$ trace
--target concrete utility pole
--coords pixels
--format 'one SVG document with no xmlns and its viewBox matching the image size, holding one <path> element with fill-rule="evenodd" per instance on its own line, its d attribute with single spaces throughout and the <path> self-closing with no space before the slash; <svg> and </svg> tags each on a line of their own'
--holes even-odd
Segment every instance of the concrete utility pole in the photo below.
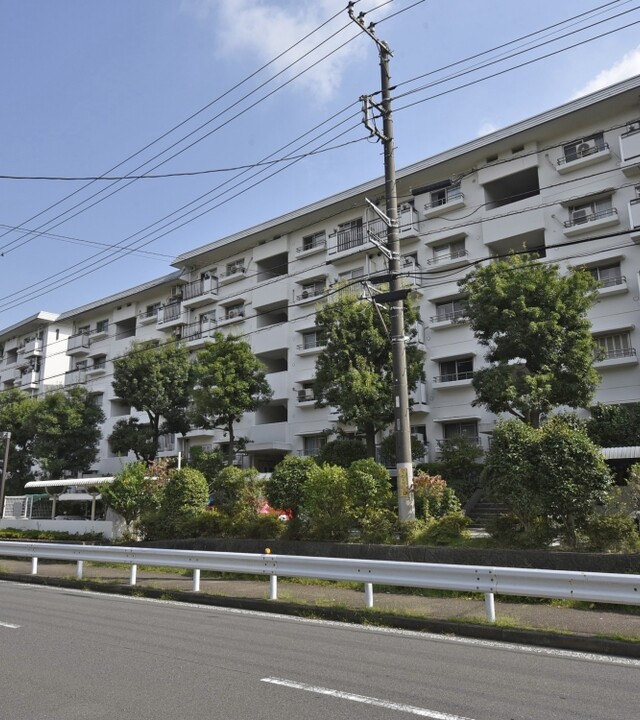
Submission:
<svg viewBox="0 0 640 720">
<path fill-rule="evenodd" d="M 4 432 L 0 433 L 5 441 L 4 458 L 0 483 L 0 519 L 2 518 L 4 510 L 4 501 L 6 480 L 8 464 L 8 459 L 10 446 L 11 432 Z"/>
<path fill-rule="evenodd" d="M 403 300 L 407 297 L 408 291 L 401 286 L 401 261 L 398 232 L 398 214 L 397 203 L 389 62 L 392 53 L 387 44 L 376 37 L 373 22 L 366 27 L 364 20 L 365 13 L 361 13 L 356 17 L 353 9 L 354 3 L 349 1 L 348 10 L 349 17 L 376 43 L 379 54 L 381 74 L 381 103 L 374 102 L 370 96 L 362 96 L 364 123 L 369 131 L 382 142 L 384 150 L 386 217 L 378 213 L 388 226 L 387 243 L 389 260 L 390 292 L 383 295 L 390 305 L 392 354 L 394 381 L 397 488 L 400 521 L 404 521 L 416 518 L 413 491 L 413 470 L 411 452 L 411 441 Z M 379 132 L 370 116 L 371 107 L 379 112 L 383 121 L 383 129 Z M 383 300 L 383 296 L 377 295 L 378 302 Z"/>
</svg>

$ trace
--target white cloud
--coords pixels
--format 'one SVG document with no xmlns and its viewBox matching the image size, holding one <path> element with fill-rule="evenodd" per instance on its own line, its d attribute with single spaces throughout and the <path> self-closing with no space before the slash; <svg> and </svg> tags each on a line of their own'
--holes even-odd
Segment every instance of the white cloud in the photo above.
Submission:
<svg viewBox="0 0 640 720">
<path fill-rule="evenodd" d="M 618 62 L 610 68 L 602 71 L 577 92 L 573 95 L 572 100 L 594 92 L 629 78 L 640 73 L 640 45 L 628 53 Z"/>
<path fill-rule="evenodd" d="M 338 17 L 273 63 L 270 74 L 281 71 L 323 41 L 328 40 L 323 45 L 283 74 L 282 80 L 289 79 L 306 68 L 310 68 L 291 86 L 311 92 L 317 100 L 325 100 L 333 95 L 354 58 L 362 55 L 366 46 L 362 40 L 355 40 L 338 50 L 357 30 L 355 24 L 343 31 L 337 32 L 350 22 L 346 10 L 346 0 L 184 0 L 183 6 L 194 12 L 202 22 L 210 22 L 218 44 L 217 51 L 230 58 L 248 55 L 262 63 L 270 61 L 337 13 Z M 312 64 L 334 49 L 334 53 L 313 68 Z M 382 4 L 383 0 L 376 0 L 368 6 Z M 377 12 L 371 19 L 381 17 Z"/>
<path fill-rule="evenodd" d="M 482 124 L 476 134 L 476 137 L 480 137 L 491 134 L 500 128 L 492 122 L 487 121 Z"/>
</svg>

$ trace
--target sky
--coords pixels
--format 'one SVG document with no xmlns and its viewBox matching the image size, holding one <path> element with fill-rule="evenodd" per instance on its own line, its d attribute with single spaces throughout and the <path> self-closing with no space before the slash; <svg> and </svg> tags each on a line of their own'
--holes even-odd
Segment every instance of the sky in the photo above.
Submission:
<svg viewBox="0 0 640 720">
<path fill-rule="evenodd" d="M 0 330 L 41 310 L 63 312 L 171 272 L 171 262 L 177 255 L 383 175 L 382 146 L 370 140 L 361 120 L 359 97 L 380 90 L 376 44 L 347 16 L 346 0 L 111 0 L 107 2 L 24 0 L 0 3 L 2 89 L 0 133 Z M 402 167 L 640 73 L 640 2 L 589 0 L 518 2 L 511 0 L 358 0 L 354 8 L 390 47 L 397 168 Z"/>
</svg>

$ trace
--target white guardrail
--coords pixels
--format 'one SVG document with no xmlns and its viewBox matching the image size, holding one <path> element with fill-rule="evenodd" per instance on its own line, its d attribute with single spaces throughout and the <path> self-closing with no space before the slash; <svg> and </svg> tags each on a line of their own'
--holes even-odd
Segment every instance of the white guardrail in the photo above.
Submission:
<svg viewBox="0 0 640 720">
<path fill-rule="evenodd" d="M 136 585 L 138 565 L 159 566 L 193 570 L 193 592 L 200 591 L 200 574 L 202 570 L 232 573 L 265 575 L 270 577 L 270 600 L 277 600 L 277 577 L 302 577 L 338 581 L 364 582 L 366 607 L 373 607 L 373 585 L 411 587 L 480 593 L 484 593 L 487 621 L 495 622 L 495 594 L 564 599 L 620 604 L 640 605 L 640 575 L 501 567 L 369 560 L 300 556 L 181 550 L 170 549 L 77 545 L 0 541 L 0 556 L 32 558 L 32 574 L 37 574 L 38 558 L 77 562 L 76 577 L 82 579 L 84 562 L 130 564 L 130 585 Z"/>
</svg>

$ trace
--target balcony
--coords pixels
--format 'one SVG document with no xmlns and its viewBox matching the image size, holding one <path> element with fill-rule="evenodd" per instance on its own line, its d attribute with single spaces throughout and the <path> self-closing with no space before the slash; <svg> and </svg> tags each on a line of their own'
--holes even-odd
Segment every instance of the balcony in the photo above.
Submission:
<svg viewBox="0 0 640 720">
<path fill-rule="evenodd" d="M 624 347 L 626 348 L 610 349 L 598 348 L 594 356 L 594 366 L 600 370 L 610 367 L 617 367 L 623 365 L 634 365 L 638 363 L 637 353 L 635 348 L 631 347 Z"/>
<path fill-rule="evenodd" d="M 87 355 L 89 351 L 90 343 L 89 335 L 85 333 L 82 333 L 77 335 L 73 335 L 69 337 L 67 345 L 67 354 L 72 356 L 77 355 Z"/>
<path fill-rule="evenodd" d="M 92 343 L 102 340 L 107 338 L 109 334 L 109 326 L 108 322 L 102 322 L 97 325 L 95 330 L 91 334 L 90 339 Z"/>
<path fill-rule="evenodd" d="M 85 370 L 87 380 L 102 376 L 106 374 L 106 361 L 96 362 Z"/>
<path fill-rule="evenodd" d="M 204 274 L 206 275 L 202 278 L 187 284 L 183 287 L 182 306 L 187 307 L 194 308 L 208 304 L 217 298 L 218 292 L 218 278 L 209 274 Z"/>
<path fill-rule="evenodd" d="M 325 294 L 327 288 L 324 282 L 302 287 L 302 291 L 295 296 L 295 301 L 300 304 L 302 304 L 315 301 L 315 299 Z"/>
<path fill-rule="evenodd" d="M 434 249 L 434 257 L 427 260 L 427 265 L 435 267 L 436 265 L 439 269 L 445 267 L 453 269 L 458 267 L 462 267 L 469 264 L 469 251 L 463 247 L 443 254 L 436 254 Z"/>
<path fill-rule="evenodd" d="M 69 387 L 78 385 L 82 385 L 86 384 L 87 377 L 86 376 L 86 370 L 75 370 L 69 371 L 65 373 L 64 384 L 65 387 Z"/>
<path fill-rule="evenodd" d="M 320 252 L 325 251 L 327 246 L 326 234 L 322 232 L 303 239 L 303 244 L 295 249 L 299 257 L 302 257 Z"/>
<path fill-rule="evenodd" d="M 362 225 L 338 230 L 333 234 L 329 236 L 328 256 L 343 255 L 349 255 L 355 252 L 365 249 L 368 242 L 364 227 Z"/>
<path fill-rule="evenodd" d="M 140 312 L 137 316 L 137 321 L 138 325 L 146 325 L 157 322 L 157 318 L 159 307 L 154 307 L 154 308 Z"/>
<path fill-rule="evenodd" d="M 562 175 L 580 169 L 593 165 L 611 158 L 611 151 L 608 144 L 601 141 L 597 142 L 592 139 L 581 144 L 576 148 L 571 151 L 565 151 L 564 155 L 557 159 L 557 172 Z"/>
<path fill-rule="evenodd" d="M 219 284 L 224 285 L 240 280 L 246 276 L 246 267 L 242 264 L 236 264 L 238 265 L 229 266 L 226 271 L 219 274 Z"/>
<path fill-rule="evenodd" d="M 316 353 L 320 352 L 325 346 L 325 343 L 320 339 L 316 337 L 310 337 L 305 339 L 303 343 L 297 345 L 296 348 L 298 354 L 302 355 Z"/>
<path fill-rule="evenodd" d="M 17 372 L 14 376 L 14 385 L 18 386 L 22 389 L 35 389 L 38 387 L 40 379 L 40 372 L 34 369 L 30 369 L 25 372 Z"/>
<path fill-rule="evenodd" d="M 606 296 L 623 294 L 628 292 L 628 288 L 626 278 L 623 274 L 605 278 L 599 280 L 598 294 L 602 297 Z"/>
<path fill-rule="evenodd" d="M 631 240 L 637 244 L 640 244 L 640 197 L 631 200 L 629 204 L 629 213 L 631 232 Z"/>
<path fill-rule="evenodd" d="M 617 208 L 613 207 L 600 210 L 593 209 L 592 211 L 580 209 L 573 211 L 571 218 L 563 223 L 565 236 L 569 237 L 618 224 L 619 220 Z"/>
<path fill-rule="evenodd" d="M 43 344 L 42 339 L 38 338 L 31 338 L 33 339 L 26 340 L 21 348 L 19 349 L 18 354 L 26 358 L 36 357 L 42 355 L 43 348 Z"/>
<path fill-rule="evenodd" d="M 157 314 L 157 328 L 162 330 L 183 324 L 183 320 L 181 303 L 176 302 L 159 308 Z"/>
<path fill-rule="evenodd" d="M 430 218 L 435 217 L 443 213 L 452 211 L 464 207 L 465 203 L 464 195 L 458 186 L 452 186 L 438 194 L 437 198 L 432 199 L 432 201 L 424 205 L 424 218 Z"/>
<path fill-rule="evenodd" d="M 461 372 L 448 373 L 434 377 L 433 380 L 438 389 L 444 389 L 467 386 L 471 385 L 474 374 L 474 371 L 459 371 Z"/>
<path fill-rule="evenodd" d="M 464 308 L 444 312 L 440 312 L 435 316 L 430 316 L 430 328 L 435 329 L 466 323 L 467 319 Z"/>
<path fill-rule="evenodd" d="M 206 341 L 210 340 L 213 333 L 217 326 L 216 322 L 212 320 L 203 321 L 201 320 L 183 326 L 181 334 L 181 338 L 186 344 L 189 349 L 198 349 L 203 347 Z"/>
<path fill-rule="evenodd" d="M 300 405 L 309 405 L 315 403 L 315 396 L 312 388 L 305 388 L 297 391 L 297 403 Z"/>
<path fill-rule="evenodd" d="M 620 144 L 621 168 L 624 174 L 628 177 L 632 177 L 640 175 L 640 119 L 627 124 L 626 130 L 620 137 Z"/>
</svg>

